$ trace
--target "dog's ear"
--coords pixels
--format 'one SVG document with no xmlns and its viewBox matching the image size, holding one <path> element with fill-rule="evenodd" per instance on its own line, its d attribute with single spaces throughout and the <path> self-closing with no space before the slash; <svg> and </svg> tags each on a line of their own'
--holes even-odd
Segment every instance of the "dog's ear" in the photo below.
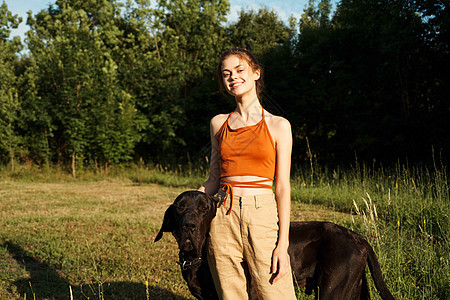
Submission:
<svg viewBox="0 0 450 300">
<path fill-rule="evenodd" d="M 174 214 L 173 209 L 174 211 L 174 209 L 173 205 L 170 205 L 168 209 L 165 212 L 163 223 L 154 241 L 155 242 L 159 241 L 162 237 L 163 236 L 163 232 L 171 232 L 175 230 L 175 226 L 173 218 Z"/>
<path fill-rule="evenodd" d="M 212 201 L 217 205 L 219 202 L 220 201 L 218 197 L 214 196 L 209 196 Z"/>
</svg>

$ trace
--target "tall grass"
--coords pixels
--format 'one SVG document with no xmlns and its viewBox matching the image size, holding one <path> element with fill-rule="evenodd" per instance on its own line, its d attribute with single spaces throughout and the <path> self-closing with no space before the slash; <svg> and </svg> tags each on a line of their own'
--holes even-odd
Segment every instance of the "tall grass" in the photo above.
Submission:
<svg viewBox="0 0 450 300">
<path fill-rule="evenodd" d="M 449 235 L 449 220 L 450 204 L 448 171 L 444 165 L 434 166 L 430 169 L 424 166 L 412 166 L 397 164 L 393 168 L 373 167 L 356 164 L 351 168 L 344 170 L 338 168 L 331 170 L 315 165 L 313 169 L 309 166 L 296 168 L 293 178 L 292 199 L 300 202 L 325 205 L 340 211 L 348 212 L 362 216 L 347 226 L 369 238 L 380 260 L 385 278 L 395 297 L 401 299 L 446 299 L 450 298 Z M 310 174 L 313 170 L 314 176 Z"/>
</svg>

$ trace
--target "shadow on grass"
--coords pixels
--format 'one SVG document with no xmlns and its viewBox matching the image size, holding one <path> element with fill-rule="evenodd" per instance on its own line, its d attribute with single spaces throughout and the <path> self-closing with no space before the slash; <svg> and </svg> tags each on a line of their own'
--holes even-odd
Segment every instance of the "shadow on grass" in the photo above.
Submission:
<svg viewBox="0 0 450 300">
<path fill-rule="evenodd" d="M 145 284 L 130 282 L 108 282 L 101 285 L 97 284 L 78 286 L 71 286 L 69 282 L 65 279 L 61 271 L 54 268 L 48 264 L 26 254 L 23 248 L 10 242 L 5 242 L 1 247 L 5 248 L 16 262 L 26 270 L 30 277 L 16 280 L 13 283 L 17 288 L 18 293 L 20 293 L 21 299 L 34 299 L 38 300 L 49 299 L 71 299 L 71 291 L 73 299 L 139 299 L 164 299 L 185 300 L 186 298 L 176 295 L 162 288 L 151 286 L 148 287 L 148 296 Z"/>
</svg>

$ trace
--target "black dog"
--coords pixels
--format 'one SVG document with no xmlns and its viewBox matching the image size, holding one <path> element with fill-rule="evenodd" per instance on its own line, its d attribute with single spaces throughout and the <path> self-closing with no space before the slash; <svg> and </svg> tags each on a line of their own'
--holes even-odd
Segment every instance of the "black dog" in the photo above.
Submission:
<svg viewBox="0 0 450 300">
<path fill-rule="evenodd" d="M 370 299 L 364 270 L 368 265 L 376 287 L 382 299 L 394 299 L 383 280 L 379 264 L 373 249 L 363 237 L 348 229 L 330 222 L 291 222 L 289 254 L 295 283 L 299 286 L 306 286 L 306 293 L 310 294 L 315 291 L 316 299 Z M 179 195 L 174 202 L 165 212 L 163 224 L 154 241 L 161 240 L 163 232 L 171 232 L 177 241 L 179 248 L 179 263 L 181 267 L 183 277 L 187 283 L 190 291 L 197 299 L 218 299 L 206 258 L 206 239 L 211 221 L 214 217 L 218 203 L 217 199 L 197 191 L 188 191 Z M 254 289 L 249 282 L 249 290 L 250 299 L 257 299 Z"/>
</svg>

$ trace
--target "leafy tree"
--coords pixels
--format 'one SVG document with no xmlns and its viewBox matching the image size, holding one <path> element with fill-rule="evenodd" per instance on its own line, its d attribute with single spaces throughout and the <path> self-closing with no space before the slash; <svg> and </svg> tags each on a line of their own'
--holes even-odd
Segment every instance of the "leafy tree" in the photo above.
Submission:
<svg viewBox="0 0 450 300">
<path fill-rule="evenodd" d="M 420 53 L 411 60 L 421 65 L 413 76 L 418 79 L 418 88 L 415 92 L 419 100 L 420 110 L 424 112 L 425 117 L 422 122 L 426 125 L 425 134 L 429 139 L 430 143 L 443 158 L 450 159 L 450 137 L 447 130 L 450 126 L 450 105 L 448 99 L 448 95 L 450 95 L 450 75 L 448 71 L 448 65 L 450 65 L 450 2 L 443 0 L 430 0 L 426 1 L 411 1 L 410 5 L 418 14 L 421 18 L 423 29 L 418 33 L 424 45 Z"/>
<path fill-rule="evenodd" d="M 258 11 L 252 10 L 254 9 L 246 10 L 242 9 L 239 14 L 239 18 L 237 22 L 231 25 L 226 29 L 232 45 L 236 47 L 240 47 L 248 49 L 258 56 L 261 57 L 269 51 L 288 42 L 293 34 L 292 28 L 290 28 L 284 24 L 273 10 L 270 10 L 265 7 L 261 7 Z"/>
<path fill-rule="evenodd" d="M 38 98 L 48 103 L 42 105 L 50 109 L 52 135 L 51 146 L 56 153 L 58 160 L 64 163 L 70 160 L 74 177 L 77 163 L 82 165 L 83 161 L 100 164 L 106 166 L 110 163 L 116 163 L 130 158 L 135 144 L 140 138 L 135 120 L 137 113 L 129 94 L 117 86 L 117 65 L 110 54 L 112 50 L 120 47 L 121 32 L 115 24 L 115 20 L 119 17 L 117 7 L 114 1 L 62 1 L 56 1 L 56 7 L 50 6 L 47 11 L 42 11 L 34 17 L 30 15 L 28 21 L 32 29 L 28 34 L 29 48 L 40 72 Z"/>
<path fill-rule="evenodd" d="M 331 5 L 330 0 L 321 0 L 317 6 L 317 8 L 315 4 L 315 0 L 309 0 L 308 4 L 304 12 L 301 16 L 300 23 L 300 30 L 301 30 L 313 27 L 324 27 L 330 25 L 331 21 Z"/>
<path fill-rule="evenodd" d="M 54 126 L 50 114 L 50 103 L 41 98 L 38 93 L 39 87 L 39 69 L 35 59 L 23 56 L 17 64 L 18 84 L 18 93 L 20 101 L 20 108 L 17 120 L 16 132 L 21 138 L 22 150 L 19 157 L 23 161 L 30 161 L 43 166 L 49 167 L 51 160 L 50 141 L 53 137 Z"/>
<path fill-rule="evenodd" d="M 198 112 L 208 105 L 215 87 L 215 66 L 217 58 L 227 45 L 224 41 L 224 33 L 223 24 L 230 5 L 226 0 L 203 1 L 197 0 L 189 0 L 165 1 L 161 0 L 156 9 L 148 9 L 148 29 L 152 36 L 153 42 L 153 48 L 146 54 L 151 64 L 145 73 L 144 84 L 147 90 L 151 90 L 141 101 L 142 110 L 148 118 L 149 123 L 144 140 L 146 149 L 156 158 L 176 157 L 177 155 L 186 153 L 186 141 L 198 140 L 198 130 L 204 131 L 208 124 L 208 115 L 203 111 Z"/>
<path fill-rule="evenodd" d="M 9 39 L 12 28 L 17 28 L 22 19 L 8 11 L 7 5 L 4 2 L 0 7 L 0 160 L 5 161 L 4 158 L 9 157 L 9 162 L 11 166 L 11 171 L 14 172 L 14 168 L 15 154 L 18 142 L 18 138 L 15 133 L 14 123 L 17 119 L 17 115 L 19 107 L 16 84 L 17 79 L 14 71 L 17 60 L 17 54 L 21 49 L 20 39 L 16 37 L 12 40 Z"/>
<path fill-rule="evenodd" d="M 343 0 L 337 12 L 335 19 L 337 29 L 336 36 L 348 47 L 342 47 L 335 57 L 340 63 L 339 69 L 335 69 L 335 78 L 341 89 L 338 93 L 345 96 L 344 108 L 355 104 L 359 106 L 360 114 L 346 120 L 347 126 L 341 133 L 352 140 L 346 140 L 356 150 L 365 157 L 376 157 L 384 159 L 409 156 L 414 159 L 429 156 L 432 143 L 428 131 L 431 129 L 427 121 L 430 110 L 427 88 L 422 84 L 428 80 L 423 76 L 428 68 L 430 55 L 429 49 L 422 39 L 424 31 L 423 20 L 411 5 L 412 1 L 382 1 L 374 2 L 358 0 L 351 1 Z"/>
<path fill-rule="evenodd" d="M 442 90 L 439 83 L 445 76 L 439 74 L 437 65 L 431 68 L 436 52 L 424 38 L 429 34 L 432 27 L 426 28 L 426 23 L 429 18 L 420 13 L 416 1 L 384 1 L 342 0 L 333 18 L 328 23 L 328 18 L 320 16 L 329 12 L 324 0 L 318 8 L 310 6 L 302 17 L 300 33 L 294 48 L 297 84 L 291 86 L 299 92 L 295 102 L 295 111 L 299 112 L 295 126 L 301 136 L 309 136 L 313 149 L 328 161 L 334 157 L 341 161 L 353 160 L 354 152 L 359 158 L 366 159 L 376 158 L 385 161 L 407 156 L 415 160 L 429 156 L 431 145 L 437 145 L 443 150 L 448 142 L 442 142 L 442 133 L 434 134 L 440 126 L 430 125 L 434 123 L 445 123 L 448 105 L 443 105 L 442 96 L 433 93 Z M 444 4 L 439 11 L 441 16 L 445 14 Z M 441 52 L 440 58 L 446 60 L 448 56 Z M 441 114 L 443 118 L 429 119 Z"/>
<path fill-rule="evenodd" d="M 329 103 L 332 92 L 332 83 L 329 79 L 330 75 L 329 71 L 331 63 L 330 52 L 331 46 L 330 41 L 333 31 L 331 20 L 331 7 L 329 1 L 322 1 L 316 6 L 316 1 L 310 1 L 298 23 L 299 29 L 291 32 L 297 33 L 290 40 L 291 45 L 283 51 L 284 55 L 276 52 L 272 56 L 273 64 L 278 67 L 276 72 L 267 72 L 268 75 L 273 73 L 274 78 L 267 82 L 275 82 L 277 99 L 275 99 L 283 109 L 287 118 L 291 121 L 294 137 L 294 144 L 293 159 L 298 162 L 307 159 L 306 144 L 307 139 L 312 144 L 313 155 L 327 157 L 330 149 L 325 146 L 335 130 L 334 123 L 330 121 L 328 114 L 331 108 Z M 297 24 L 293 23 L 291 27 Z"/>
</svg>

